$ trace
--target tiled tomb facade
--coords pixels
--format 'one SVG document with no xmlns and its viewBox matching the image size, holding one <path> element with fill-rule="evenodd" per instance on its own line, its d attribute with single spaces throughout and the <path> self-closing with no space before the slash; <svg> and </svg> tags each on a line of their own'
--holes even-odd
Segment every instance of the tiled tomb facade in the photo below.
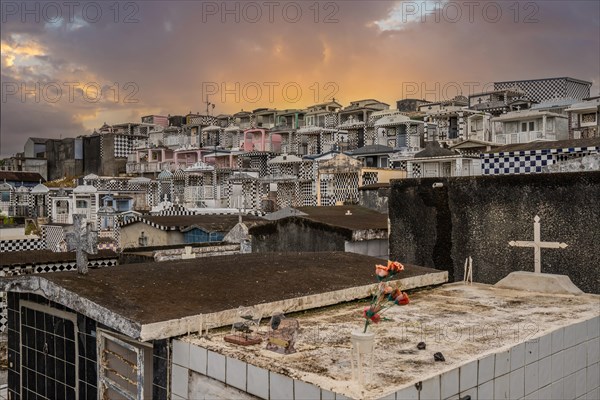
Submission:
<svg viewBox="0 0 600 400">
<path fill-rule="evenodd" d="M 8 297 L 9 324 L 8 329 L 9 352 L 8 357 L 8 368 L 9 398 L 13 400 L 32 398 L 95 400 L 99 398 L 98 339 L 100 332 L 105 332 L 109 335 L 114 334 L 110 329 L 81 314 L 34 294 L 11 292 Z M 149 359 L 144 362 L 144 369 L 149 379 L 145 385 L 144 398 L 167 399 L 169 374 L 170 350 L 168 340 L 158 340 L 148 344 Z M 20 354 L 12 349 L 20 348 Z M 109 391 L 108 398 L 112 398 Z"/>
</svg>

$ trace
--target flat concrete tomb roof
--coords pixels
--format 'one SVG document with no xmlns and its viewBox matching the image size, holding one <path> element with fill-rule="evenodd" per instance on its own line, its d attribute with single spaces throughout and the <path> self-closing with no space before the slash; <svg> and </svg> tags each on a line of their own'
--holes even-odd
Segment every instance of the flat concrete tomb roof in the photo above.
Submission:
<svg viewBox="0 0 600 400">
<path fill-rule="evenodd" d="M 588 294 L 575 296 L 537 293 L 499 288 L 482 284 L 465 285 L 461 282 L 416 291 L 410 295 L 411 302 L 406 306 L 390 308 L 384 315 L 388 319 L 368 327 L 375 335 L 374 361 L 371 381 L 364 386 L 353 380 L 351 374 L 351 331 L 361 330 L 365 322 L 360 313 L 368 301 L 347 304 L 296 314 L 300 327 L 295 346 L 296 353 L 284 356 L 266 349 L 264 344 L 244 347 L 225 342 L 222 337 L 230 332 L 215 331 L 208 337 L 194 334 L 178 339 L 192 346 L 218 353 L 268 372 L 272 379 L 282 375 L 294 379 L 294 386 L 313 387 L 318 395 L 319 388 L 324 398 L 335 398 L 365 399 L 407 399 L 420 398 L 415 385 L 422 381 L 421 399 L 458 398 L 460 369 L 460 398 L 465 398 L 478 384 L 478 364 L 481 383 L 491 383 L 497 376 L 496 386 L 511 373 L 511 379 L 526 368 L 535 367 L 535 381 L 537 385 L 538 361 L 555 354 L 560 355 L 560 364 L 566 363 L 575 350 L 585 350 L 576 362 L 585 366 L 586 360 L 585 349 L 598 342 L 600 296 Z M 435 352 L 442 352 L 445 362 L 434 361 Z M 521 398 L 525 396 L 496 397 L 491 393 L 484 398 Z M 416 345 L 422 341 L 426 343 L 425 350 L 419 350 Z M 263 333 L 268 331 L 268 320 L 260 328 Z M 597 363 L 598 352 L 589 363 Z M 189 369 L 201 373 L 194 366 L 191 362 Z M 556 367 L 552 356 L 552 371 Z"/>
<path fill-rule="evenodd" d="M 18 292 L 37 293 L 129 336 L 143 341 L 167 338 L 198 331 L 203 320 L 210 317 L 213 326 L 222 326 L 234 323 L 238 306 L 260 306 L 265 316 L 277 310 L 288 312 L 306 310 L 367 297 L 376 283 L 374 266 L 385 261 L 374 257 L 344 252 L 321 253 L 260 253 L 214 257 L 146 264 L 131 264 L 108 269 L 92 269 L 86 276 L 71 272 L 24 276 L 4 280 L 3 290 Z M 408 266 L 399 276 L 406 289 L 444 283 L 448 278 L 447 272 L 416 266 Z"/>
</svg>

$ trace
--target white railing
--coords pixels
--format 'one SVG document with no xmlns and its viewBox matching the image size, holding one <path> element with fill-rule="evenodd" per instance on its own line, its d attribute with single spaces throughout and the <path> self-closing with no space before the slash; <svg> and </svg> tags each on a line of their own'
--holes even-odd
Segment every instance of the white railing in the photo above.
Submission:
<svg viewBox="0 0 600 400">
<path fill-rule="evenodd" d="M 53 214 L 52 221 L 55 223 L 67 224 L 70 223 L 69 218 L 69 214 L 55 214 L 54 216 Z"/>
<path fill-rule="evenodd" d="M 205 185 L 203 186 L 192 186 L 185 188 L 184 193 L 184 198 L 186 202 L 196 202 L 204 200 L 214 199 L 213 185 Z"/>
<path fill-rule="evenodd" d="M 502 134 L 497 134 L 495 141 L 500 144 L 505 144 L 526 143 L 537 140 L 547 140 L 552 141 L 556 140 L 556 134 L 552 133 L 545 133 L 545 134 L 541 131 L 531 131 L 529 132 L 508 133 Z"/>
</svg>

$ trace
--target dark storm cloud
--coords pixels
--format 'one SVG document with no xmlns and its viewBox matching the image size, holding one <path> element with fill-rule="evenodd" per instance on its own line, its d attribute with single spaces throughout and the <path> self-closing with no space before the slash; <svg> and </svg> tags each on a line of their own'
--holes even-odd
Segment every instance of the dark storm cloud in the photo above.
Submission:
<svg viewBox="0 0 600 400">
<path fill-rule="evenodd" d="M 254 24 L 241 13 L 239 24 L 230 13 L 223 24 L 220 15 L 203 15 L 203 2 L 139 1 L 136 10 L 120 8 L 117 22 L 106 4 L 99 22 L 91 23 L 76 15 L 73 23 L 24 23 L 10 18 L 1 28 L 3 81 L 50 82 L 95 82 L 101 87 L 119 87 L 119 101 L 36 104 L 16 102 L 2 108 L 2 155 L 20 151 L 24 142 L 5 138 L 27 135 L 73 135 L 88 132 L 105 122 L 116 123 L 127 119 L 136 120 L 145 113 L 175 114 L 203 110 L 202 84 L 208 82 L 246 85 L 254 82 L 263 88 L 262 97 L 254 104 L 242 95 L 238 103 L 230 94 L 223 103 L 220 92 L 210 98 L 219 113 L 260 107 L 299 108 L 324 99 L 326 83 L 334 82 L 338 89 L 335 97 L 343 102 L 372 97 L 391 103 L 404 95 L 406 85 L 411 82 L 442 97 L 441 88 L 452 81 L 467 90 L 466 82 L 485 83 L 504 80 L 567 76 L 593 81 L 595 93 L 600 79 L 600 5 L 596 1 L 536 1 L 535 23 L 524 23 L 524 18 L 532 12 L 520 2 L 518 22 L 507 2 L 500 2 L 504 16 L 493 24 L 476 11 L 472 24 L 465 13 L 456 23 L 442 17 L 438 23 L 429 15 L 426 22 L 402 23 L 401 3 L 389 1 L 340 1 L 332 8 L 325 2 L 319 3 L 318 23 L 314 23 L 314 2 L 298 2 L 303 14 L 297 23 L 288 22 L 293 13 L 283 14 L 284 1 L 276 10 L 270 23 L 267 8 L 262 7 L 262 17 Z M 286 104 L 280 86 L 295 81 L 302 89 L 302 96 L 296 103 Z M 131 82 L 137 86 L 136 103 L 124 103 L 125 85 Z M 278 82 L 272 103 L 264 83 Z M 139 22 L 122 23 L 128 15 Z M 327 15 L 338 22 L 322 23 Z M 416 6 L 424 8 L 425 2 L 413 2 Z M 479 11 L 490 2 L 480 2 Z M 10 55 L 16 57 L 9 67 Z"/>
</svg>

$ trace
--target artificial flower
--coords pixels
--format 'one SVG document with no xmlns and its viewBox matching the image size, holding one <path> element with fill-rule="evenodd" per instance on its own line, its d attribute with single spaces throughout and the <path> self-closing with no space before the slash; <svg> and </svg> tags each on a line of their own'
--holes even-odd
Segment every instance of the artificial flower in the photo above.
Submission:
<svg viewBox="0 0 600 400">
<path fill-rule="evenodd" d="M 364 308 L 363 315 L 365 322 L 364 332 L 366 333 L 369 323 L 379 323 L 382 319 L 382 313 L 394 305 L 408 305 L 410 301 L 407 294 L 401 291 L 397 284 L 393 285 L 387 284 L 399 272 L 404 270 L 404 266 L 399 262 L 395 261 L 388 261 L 386 265 L 376 265 L 376 275 L 380 283 L 374 291 L 370 306 Z"/>
</svg>

